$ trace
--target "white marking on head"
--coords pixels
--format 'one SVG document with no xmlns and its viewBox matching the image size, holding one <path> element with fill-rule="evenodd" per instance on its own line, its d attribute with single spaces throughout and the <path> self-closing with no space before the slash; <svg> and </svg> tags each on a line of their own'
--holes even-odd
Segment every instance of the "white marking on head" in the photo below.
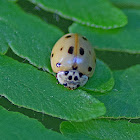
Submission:
<svg viewBox="0 0 140 140">
<path fill-rule="evenodd" d="M 75 89 L 80 86 L 84 86 L 88 80 L 88 76 L 84 75 L 79 76 L 81 75 L 79 75 L 80 72 L 76 70 L 72 70 L 68 71 L 62 71 L 57 73 L 57 78 L 60 84 L 65 85 L 63 86 L 67 87 L 71 89 Z"/>
</svg>

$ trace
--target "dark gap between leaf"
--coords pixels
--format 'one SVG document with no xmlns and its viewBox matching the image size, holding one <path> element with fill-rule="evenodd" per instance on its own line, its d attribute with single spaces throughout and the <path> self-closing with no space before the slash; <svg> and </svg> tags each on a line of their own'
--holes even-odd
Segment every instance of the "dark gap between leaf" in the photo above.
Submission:
<svg viewBox="0 0 140 140">
<path fill-rule="evenodd" d="M 24 115 L 29 117 L 30 118 L 36 119 L 44 125 L 45 127 L 46 128 L 56 131 L 60 133 L 60 129 L 59 131 L 60 125 L 64 120 L 50 116 L 39 112 L 34 111 L 30 109 L 28 109 L 21 107 L 18 106 L 13 104 L 7 99 L 3 96 L 0 95 L 0 105 L 9 111 L 18 112 L 24 114 Z M 102 119 L 106 119 L 115 121 L 122 120 L 126 120 L 132 123 L 140 123 L 140 118 L 138 119 L 133 119 L 121 118 L 117 119 L 109 118 L 99 118 Z"/>
<path fill-rule="evenodd" d="M 6 55 L 14 59 L 15 60 L 19 61 L 20 62 L 30 64 L 26 59 L 20 57 L 13 52 L 9 46 L 7 53 L 6 54 Z"/>
<path fill-rule="evenodd" d="M 19 61 L 17 62 L 25 63 L 31 65 L 37 69 L 41 71 L 49 73 L 47 71 L 42 69 L 43 68 L 39 68 L 30 63 L 27 59 L 19 57 L 19 56 L 14 53 L 10 47 L 9 48 L 6 54 L 5 55 L 14 59 L 15 60 Z M 49 74 L 51 74 L 50 72 Z"/>
<path fill-rule="evenodd" d="M 0 95 L 0 105 L 9 111 L 18 112 L 19 112 L 30 118 L 32 118 L 36 119 L 43 124 L 46 128 L 56 131 L 60 133 L 59 127 L 62 121 L 65 121 L 58 118 L 53 117 L 39 112 L 37 112 L 33 110 L 22 107 L 20 107 L 11 103 L 10 101 L 3 96 Z"/>
<path fill-rule="evenodd" d="M 56 26 L 62 30 L 63 32 L 68 33 L 68 28 L 73 22 L 71 20 L 67 20 L 54 13 L 44 11 L 44 10 L 33 4 L 26 0 L 22 1 L 24 0 L 19 0 L 17 3 L 25 12 L 30 13 L 39 17 L 44 21 L 50 24 L 52 24 Z"/>
<path fill-rule="evenodd" d="M 96 50 L 96 56 L 103 61 L 113 70 L 120 70 L 125 69 L 131 66 L 138 64 L 140 64 L 140 54 L 131 54 L 123 52 L 119 52 L 107 51 L 100 51 Z"/>
</svg>

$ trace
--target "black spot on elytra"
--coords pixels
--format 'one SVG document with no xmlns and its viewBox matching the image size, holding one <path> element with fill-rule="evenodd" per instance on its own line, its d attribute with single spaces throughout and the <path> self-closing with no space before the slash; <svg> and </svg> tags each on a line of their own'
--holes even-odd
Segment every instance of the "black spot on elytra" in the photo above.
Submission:
<svg viewBox="0 0 140 140">
<path fill-rule="evenodd" d="M 64 71 L 65 75 L 68 75 L 69 71 L 65 71 L 65 73 Z"/>
<path fill-rule="evenodd" d="M 71 80 L 72 80 L 72 76 L 69 76 L 68 79 Z"/>
<path fill-rule="evenodd" d="M 55 54 L 52 54 L 52 58 L 54 55 Z"/>
<path fill-rule="evenodd" d="M 83 74 L 81 73 L 79 73 L 79 75 L 81 78 Z"/>
<path fill-rule="evenodd" d="M 82 48 L 80 48 L 80 54 L 83 55 L 84 55 L 84 49 Z"/>
<path fill-rule="evenodd" d="M 69 46 L 68 52 L 69 54 L 73 54 L 74 47 L 72 45 L 70 48 Z"/>
<path fill-rule="evenodd" d="M 92 68 L 90 67 L 88 67 L 88 71 L 92 71 Z"/>
<path fill-rule="evenodd" d="M 56 66 L 59 67 L 61 66 L 61 63 L 57 63 Z"/>
<path fill-rule="evenodd" d="M 85 40 L 87 40 L 87 38 L 83 36 L 82 38 Z"/>
<path fill-rule="evenodd" d="M 72 36 L 70 35 L 69 35 L 64 38 L 70 38 Z"/>
<path fill-rule="evenodd" d="M 77 75 L 76 77 L 75 75 L 74 80 L 77 81 L 78 79 Z"/>
<path fill-rule="evenodd" d="M 77 70 L 78 66 L 73 65 L 72 68 L 73 70 Z"/>
<path fill-rule="evenodd" d="M 67 84 L 68 83 L 66 83 L 62 85 L 64 85 L 66 88 Z"/>
<path fill-rule="evenodd" d="M 64 50 L 63 49 L 63 48 L 64 47 L 60 48 L 60 51 Z"/>
</svg>

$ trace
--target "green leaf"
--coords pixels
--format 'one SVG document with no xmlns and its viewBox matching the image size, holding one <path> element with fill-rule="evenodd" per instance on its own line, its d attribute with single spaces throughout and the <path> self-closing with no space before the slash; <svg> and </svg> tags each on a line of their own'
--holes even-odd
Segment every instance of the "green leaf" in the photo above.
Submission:
<svg viewBox="0 0 140 140">
<path fill-rule="evenodd" d="M 97 58 L 97 62 L 94 75 L 92 76 L 94 77 L 89 78 L 88 82 L 87 83 L 84 87 L 81 87 L 81 89 L 88 91 L 92 91 L 97 92 L 104 93 L 108 91 L 112 90 L 112 89 L 114 85 L 114 79 L 111 71 L 107 65 L 105 65 L 101 60 L 100 62 Z"/>
<path fill-rule="evenodd" d="M 135 53 L 140 53 L 140 41 L 139 37 L 140 33 L 140 28 L 139 24 L 140 18 L 140 10 L 133 10 L 127 9 L 123 11 L 125 12 L 125 13 L 128 17 L 128 25 L 122 28 L 116 29 L 105 30 L 101 29 L 92 28 L 84 26 L 74 23 L 69 29 L 70 32 L 76 32 L 86 36 L 91 42 L 93 46 L 96 46 L 96 49 L 101 50 L 118 51 L 122 52 Z"/>
<path fill-rule="evenodd" d="M 3 19 L 0 18 L 0 54 L 5 54 L 8 50 L 9 46 L 8 45 L 8 40 L 10 40 L 10 39 L 15 37 L 13 36 L 11 31 L 10 33 L 9 30 L 13 31 L 12 30 L 10 26 L 7 28 L 7 23 L 6 25 L 5 21 L 1 21 Z M 7 32 L 9 32 L 8 36 L 9 36 L 7 39 Z"/>
<path fill-rule="evenodd" d="M 140 7 L 140 0 L 111 0 L 112 2 L 118 6 L 125 7 L 136 7 L 134 8 L 139 7 Z"/>
<path fill-rule="evenodd" d="M 0 3 L 0 10 L 1 8 L 0 17 L 0 30 L 2 30 L 0 33 L 0 51 L 3 53 L 7 52 L 8 44 L 14 53 L 21 57 L 26 59 L 32 64 L 40 68 L 42 68 L 52 72 L 50 65 L 50 59 L 51 49 L 55 43 L 63 34 L 59 29 L 42 21 L 38 18 L 32 15 L 26 13 L 21 10 L 17 5 L 12 2 L 7 2 L 7 0 L 1 0 Z"/>
<path fill-rule="evenodd" d="M 53 140 L 51 139 L 60 140 L 66 140 L 66 138 L 58 133 L 55 132 L 51 130 L 45 128 L 41 123 L 34 119 L 28 118 L 28 117 L 21 114 L 20 113 L 10 112 L 6 110 L 0 106 L 0 137 L 5 140 L 16 139 L 14 140 L 19 139 L 23 140 L 28 139 L 37 139 L 46 140 L 47 137 L 47 140 Z"/>
<path fill-rule="evenodd" d="M 139 129 L 140 131 L 140 125 L 138 124 L 134 124 L 127 121 L 120 120 L 116 120 L 116 121 L 104 119 L 99 119 L 101 120 L 93 120 L 85 122 L 78 123 L 74 122 L 62 122 L 61 125 L 61 131 L 64 135 L 73 139 L 80 140 L 82 139 L 87 140 L 128 140 L 132 139 L 135 140 L 139 140 L 140 138 Z"/>
<path fill-rule="evenodd" d="M 25 107 L 31 109 L 48 114 L 52 116 L 61 118 L 62 119 L 77 121 L 83 121 L 98 117 L 104 115 L 106 110 L 104 104 L 99 101 L 92 96 L 81 90 L 70 90 L 63 87 L 62 85 L 56 84 L 56 78 L 53 76 L 45 72 L 40 71 L 33 67 L 28 64 L 23 64 L 9 58 L 5 56 L 0 56 L 0 94 L 4 96 L 13 103 L 19 106 Z"/>
<path fill-rule="evenodd" d="M 112 91 L 107 94 L 99 96 L 95 96 L 101 101 L 104 102 L 104 103 L 107 108 L 107 112 L 105 116 L 110 117 L 114 117 L 121 118 L 119 117 L 135 118 L 139 118 L 140 116 L 140 106 L 139 108 L 140 102 L 139 96 L 140 90 L 140 85 L 139 87 L 140 81 L 140 65 L 136 65 L 125 70 L 121 70 L 117 71 L 114 72 L 115 84 L 115 85 Z"/>
<path fill-rule="evenodd" d="M 58 0 L 60 1 L 54 0 L 28 0 L 35 4 L 44 9 L 45 10 L 49 11 L 54 12 L 65 18 L 70 19 L 79 23 L 88 25 L 89 26 L 100 28 L 115 28 L 123 26 L 127 24 L 127 19 L 123 12 L 114 6 L 107 0 L 84 0 L 70 0 L 72 1 L 65 0 Z"/>
</svg>

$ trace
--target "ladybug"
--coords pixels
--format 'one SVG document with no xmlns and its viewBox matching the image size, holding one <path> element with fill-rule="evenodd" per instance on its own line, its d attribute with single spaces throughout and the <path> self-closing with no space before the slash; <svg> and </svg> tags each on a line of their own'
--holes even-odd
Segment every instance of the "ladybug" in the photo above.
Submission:
<svg viewBox="0 0 140 140">
<path fill-rule="evenodd" d="M 85 37 L 75 33 L 70 33 L 63 36 L 57 41 L 52 50 L 51 55 L 51 65 L 52 69 L 56 74 L 57 72 L 56 77 L 59 83 L 70 89 L 75 89 L 80 86 L 84 86 L 88 80 L 89 77 L 92 77 L 93 74 L 95 69 L 96 61 L 96 56 L 94 51 L 93 48 L 89 42 Z"/>
</svg>

